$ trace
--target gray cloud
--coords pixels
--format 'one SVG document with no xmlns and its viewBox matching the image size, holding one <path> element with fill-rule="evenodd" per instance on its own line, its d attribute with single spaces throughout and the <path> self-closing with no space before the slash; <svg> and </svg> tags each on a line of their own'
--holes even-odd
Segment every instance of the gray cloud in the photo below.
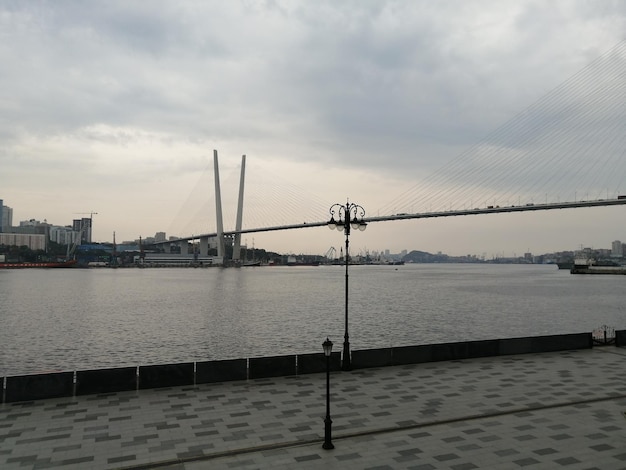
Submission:
<svg viewBox="0 0 626 470">
<path fill-rule="evenodd" d="M 194 172 L 214 147 L 240 147 L 244 153 L 342 168 L 363 168 L 402 180 L 434 171 L 565 80 L 619 40 L 626 29 L 625 2 L 545 1 L 500 2 L 476 1 L 228 1 L 81 2 L 58 0 L 0 4 L 0 158 L 7 172 L 1 183 L 35 166 L 50 171 L 80 168 L 85 178 L 97 181 L 128 167 L 131 151 L 135 178 L 156 178 L 159 171 Z M 140 154 L 144 145 L 152 155 Z"/>
</svg>

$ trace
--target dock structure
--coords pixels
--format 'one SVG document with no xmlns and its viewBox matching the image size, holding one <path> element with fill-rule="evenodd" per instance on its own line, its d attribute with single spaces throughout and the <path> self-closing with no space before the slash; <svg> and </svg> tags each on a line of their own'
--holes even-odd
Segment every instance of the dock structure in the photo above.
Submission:
<svg viewBox="0 0 626 470">
<path fill-rule="evenodd" d="M 84 469 L 179 469 L 330 468 L 431 468 L 539 468 L 543 469 L 626 468 L 626 348 L 607 346 L 582 349 L 473 358 L 331 372 L 331 408 L 334 450 L 323 450 L 325 399 L 325 373 L 319 373 L 109 393 L 0 404 L 0 467 L 4 469 L 45 468 Z"/>
</svg>

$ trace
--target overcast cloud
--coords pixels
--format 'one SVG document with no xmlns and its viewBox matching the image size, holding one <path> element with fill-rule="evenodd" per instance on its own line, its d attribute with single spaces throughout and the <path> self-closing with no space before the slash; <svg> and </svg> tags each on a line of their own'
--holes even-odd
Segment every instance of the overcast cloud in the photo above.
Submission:
<svg viewBox="0 0 626 470">
<path fill-rule="evenodd" d="M 0 2 L 0 198 L 14 210 L 14 224 L 31 217 L 65 226 L 80 212 L 96 211 L 94 238 L 105 241 L 136 238 L 167 230 L 169 235 L 186 235 L 214 227 L 213 221 L 190 220 L 211 210 L 213 148 L 219 150 L 225 205 L 236 198 L 240 156 L 247 153 L 250 207 L 257 207 L 262 199 L 272 203 L 266 214 L 282 212 L 278 202 L 298 195 L 303 198 L 302 220 L 318 220 L 329 205 L 349 198 L 365 206 L 370 215 L 472 146 L 623 39 L 626 31 L 626 1 L 364 1 L 57 1 Z M 452 254 L 534 252 L 576 248 L 581 244 L 607 248 L 613 239 L 625 238 L 622 208 L 511 216 L 485 216 L 448 221 L 374 223 L 354 246 L 376 249 L 442 251 Z M 257 236 L 256 245 L 279 251 L 322 253 L 331 245 L 342 244 L 335 234 L 311 230 Z M 244 225 L 257 226 L 264 220 L 257 214 L 244 213 Z M 594 220 L 604 230 L 591 229 L 580 220 Z M 198 181 L 211 185 L 198 190 Z"/>
</svg>

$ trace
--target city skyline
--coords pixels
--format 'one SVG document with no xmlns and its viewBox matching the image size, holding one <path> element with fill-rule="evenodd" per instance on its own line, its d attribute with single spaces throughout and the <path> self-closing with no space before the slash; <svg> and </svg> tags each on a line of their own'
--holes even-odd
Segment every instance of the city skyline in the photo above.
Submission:
<svg viewBox="0 0 626 470">
<path fill-rule="evenodd" d="M 371 215 L 443 168 L 624 39 L 626 4 L 619 2 L 558 1 L 547 4 L 528 0 L 506 5 L 496 1 L 438 2 L 311 2 L 281 0 L 273 2 L 152 2 L 150 6 L 117 1 L 84 5 L 64 1 L 18 3 L 0 6 L 0 20 L 8 46 L 0 50 L 6 73 L 1 76 L 0 186 L 5 203 L 14 209 L 14 220 L 72 221 L 75 213 L 95 211 L 93 240 L 132 239 L 162 231 L 183 237 L 211 229 L 212 182 L 207 174 L 214 148 L 219 152 L 225 205 L 235 200 L 241 154 L 247 154 L 249 182 L 243 226 L 254 227 L 288 209 L 296 196 L 312 195 L 302 199 L 301 220 L 323 221 L 331 204 L 354 200 Z M 565 246 L 598 246 L 620 236 L 623 207 L 373 223 L 351 239 L 354 250 L 402 249 L 412 245 L 456 255 L 476 253 L 551 252 Z M 322 227 L 247 236 L 273 251 L 319 253 L 342 245 L 342 236 Z M 467 206 L 491 204 L 485 199 L 460 201 Z M 450 182 L 440 190 L 453 193 L 457 188 Z M 583 198 L 584 188 L 565 188 Z M 606 187 L 612 198 L 620 188 Z M 224 222 L 233 225 L 235 219 L 228 213 Z M 520 151 L 529 143 L 519 141 Z"/>
</svg>

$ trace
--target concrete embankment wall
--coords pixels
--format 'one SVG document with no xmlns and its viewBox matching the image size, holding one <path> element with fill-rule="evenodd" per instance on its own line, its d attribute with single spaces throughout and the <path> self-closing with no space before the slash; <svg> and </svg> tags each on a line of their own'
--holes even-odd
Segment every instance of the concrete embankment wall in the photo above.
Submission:
<svg viewBox="0 0 626 470">
<path fill-rule="evenodd" d="M 256 358 L 127 367 L 42 374 L 0 377 L 2 403 L 19 402 L 51 398 L 76 396 L 176 386 L 190 386 L 200 384 L 281 376 L 288 376 L 324 372 L 326 368 L 326 357 L 321 353 Z M 571 334 L 448 343 L 352 351 L 352 368 L 356 369 L 483 357 L 593 348 L 592 333 Z M 340 352 L 333 352 L 331 359 L 331 370 L 340 371 Z M 616 331 L 615 345 L 626 346 L 626 331 Z"/>
</svg>

